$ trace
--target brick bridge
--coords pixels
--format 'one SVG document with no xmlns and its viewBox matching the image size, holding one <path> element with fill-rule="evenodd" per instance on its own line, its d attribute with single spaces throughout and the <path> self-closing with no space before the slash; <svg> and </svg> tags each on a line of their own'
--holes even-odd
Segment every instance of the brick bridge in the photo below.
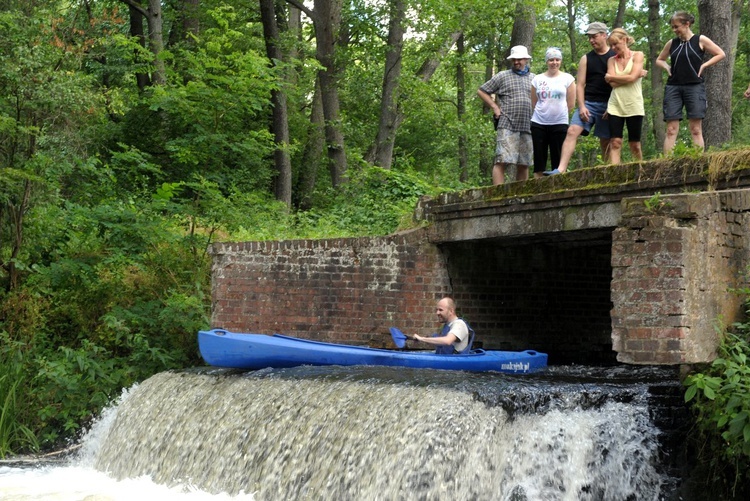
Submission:
<svg viewBox="0 0 750 501">
<path fill-rule="evenodd" d="M 326 341 L 386 346 L 392 324 L 407 332 L 430 333 L 437 329 L 434 307 L 436 299 L 449 293 L 458 302 L 458 313 L 472 324 L 484 348 L 514 350 L 531 348 L 549 353 L 551 364 L 576 363 L 690 364 L 712 360 L 718 342 L 716 322 L 731 323 L 743 317 L 743 298 L 730 290 L 746 286 L 744 271 L 750 262 L 750 151 L 737 151 L 645 163 L 591 168 L 539 180 L 445 194 L 421 200 L 414 213 L 419 229 L 382 237 L 314 240 L 220 243 L 212 245 L 212 325 L 236 331 L 287 334 Z"/>
</svg>

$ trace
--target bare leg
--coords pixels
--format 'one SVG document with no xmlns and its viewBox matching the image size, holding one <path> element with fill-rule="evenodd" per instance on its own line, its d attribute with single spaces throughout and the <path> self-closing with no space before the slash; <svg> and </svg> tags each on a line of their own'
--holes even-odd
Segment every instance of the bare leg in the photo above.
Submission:
<svg viewBox="0 0 750 501">
<path fill-rule="evenodd" d="M 629 142 L 629 147 L 633 158 L 639 161 L 643 159 L 642 146 L 640 141 L 635 141 L 637 142 Z"/>
<path fill-rule="evenodd" d="M 679 120 L 669 120 L 666 124 L 666 135 L 664 143 L 663 151 L 664 155 L 669 155 L 674 148 L 679 130 Z"/>
<path fill-rule="evenodd" d="M 501 163 L 497 163 L 493 165 L 492 176 L 493 185 L 500 185 L 505 183 L 505 164 Z"/>
<path fill-rule="evenodd" d="M 529 167 L 528 165 L 524 165 L 516 164 L 516 181 L 524 181 L 528 180 L 529 172 Z"/>
<path fill-rule="evenodd" d="M 604 164 L 609 163 L 610 157 L 610 151 L 611 139 L 607 138 L 600 138 L 600 147 L 602 156 L 602 160 Z"/>
<path fill-rule="evenodd" d="M 694 145 L 701 147 L 701 149 L 705 150 L 704 140 L 702 133 L 702 119 L 689 119 L 689 128 L 691 135 L 692 141 Z"/>
<path fill-rule="evenodd" d="M 621 163 L 622 138 L 616 137 L 618 138 L 612 138 L 609 142 L 609 157 L 610 163 L 616 165 Z"/>
<path fill-rule="evenodd" d="M 584 129 L 577 125 L 570 125 L 567 132 L 565 140 L 562 146 L 560 161 L 558 169 L 561 173 L 566 171 L 573 154 L 574 153 L 578 138 Z"/>
</svg>

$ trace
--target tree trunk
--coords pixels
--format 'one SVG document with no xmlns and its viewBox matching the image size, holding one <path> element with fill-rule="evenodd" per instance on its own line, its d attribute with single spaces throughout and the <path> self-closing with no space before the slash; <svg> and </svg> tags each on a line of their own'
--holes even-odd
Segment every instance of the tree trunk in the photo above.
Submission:
<svg viewBox="0 0 750 501">
<path fill-rule="evenodd" d="M 275 198 L 284 203 L 287 207 L 291 207 L 291 196 L 292 172 L 291 165 L 288 123 L 287 96 L 283 90 L 277 89 L 272 91 L 271 96 L 273 109 L 272 116 L 271 131 L 274 137 L 275 146 L 274 159 L 276 173 L 275 180 Z M 282 61 L 283 55 L 280 46 L 279 31 L 276 20 L 275 0 L 259 0 L 262 23 L 267 54 L 271 65 L 275 65 L 275 61 Z"/>
<path fill-rule="evenodd" d="M 120 0 L 124 3 L 129 6 L 132 15 L 133 10 L 137 11 L 147 20 L 149 47 L 154 57 L 153 63 L 154 67 L 151 77 L 151 83 L 157 85 L 163 85 L 166 81 L 166 70 L 164 62 L 161 58 L 160 55 L 164 48 L 163 33 L 163 17 L 161 5 L 161 0 L 148 0 L 148 8 L 145 10 L 138 0 Z M 138 21 L 131 18 L 131 30 L 133 30 L 133 23 Z"/>
<path fill-rule="evenodd" d="M 149 41 L 150 48 L 154 56 L 154 69 L 152 75 L 152 83 L 156 85 L 162 85 L 166 83 L 166 70 L 164 62 L 160 56 L 164 48 L 163 35 L 163 17 L 162 13 L 161 0 L 149 0 L 147 20 Z"/>
<path fill-rule="evenodd" d="M 462 32 L 458 31 L 451 34 L 448 41 L 443 46 L 441 50 L 433 57 L 426 59 L 420 67 L 420 68 L 417 72 L 417 77 L 424 82 L 428 82 L 431 78 L 438 67 L 441 61 L 445 56 L 453 47 L 456 43 L 459 37 L 462 36 Z"/>
<path fill-rule="evenodd" d="M 624 24 L 624 20 L 627 4 L 627 0 L 619 0 L 618 8 L 616 14 L 615 18 L 613 22 L 612 28 L 622 28 Z"/>
<path fill-rule="evenodd" d="M 664 115 L 662 106 L 664 94 L 663 71 L 659 68 L 655 68 L 653 65 L 648 69 L 651 80 L 652 94 L 652 104 L 651 111 L 653 132 L 656 150 L 660 152 L 664 142 L 666 134 L 664 122 Z M 663 21 L 660 15 L 660 4 L 659 0 L 648 0 L 648 14 L 649 26 L 648 31 L 649 53 L 648 61 L 652 62 L 656 60 L 663 46 L 661 38 L 661 25 Z"/>
<path fill-rule="evenodd" d="M 578 36 L 578 29 L 576 25 L 577 11 L 575 4 L 575 0 L 567 0 L 566 4 L 567 14 L 567 34 L 570 46 L 570 56 L 569 61 L 572 63 L 577 63 L 580 58 L 578 54 L 577 42 Z"/>
<path fill-rule="evenodd" d="M 466 96 L 465 73 L 465 65 L 464 61 L 465 53 L 464 36 L 462 35 L 457 42 L 457 53 L 458 59 L 456 69 L 457 107 L 457 115 L 459 127 L 458 136 L 458 146 L 459 178 L 461 182 L 468 182 L 468 162 L 467 141 L 464 123 L 466 108 L 465 104 Z"/>
<path fill-rule="evenodd" d="M 425 83 L 429 81 L 437 69 L 441 61 L 452 48 L 458 39 L 463 34 L 460 32 L 453 32 L 449 38 L 449 41 L 445 43 L 441 49 L 436 55 L 425 60 L 420 67 L 416 74 L 417 77 Z M 397 103 L 395 119 L 393 125 L 393 134 L 394 138 L 404 118 L 400 108 Z"/>
<path fill-rule="evenodd" d="M 200 0 L 179 0 L 175 6 L 176 14 L 176 18 L 171 27 L 168 39 L 168 46 L 173 46 L 178 43 L 183 42 L 191 43 L 192 39 L 189 35 L 196 35 L 200 32 L 199 9 L 199 4 Z"/>
<path fill-rule="evenodd" d="M 3 265 L 8 275 L 7 291 L 15 290 L 19 284 L 19 270 L 16 266 L 16 261 L 19 255 L 23 245 L 23 238 L 24 216 L 28 211 L 31 192 L 31 180 L 24 180 L 24 192 L 21 201 L 16 205 L 9 202 L 7 206 L 9 225 L 13 230 L 11 237 L 11 252 L 9 258 Z"/>
<path fill-rule="evenodd" d="M 146 39 L 143 27 L 143 11 L 136 8 L 128 4 L 130 25 L 130 35 L 136 38 L 141 46 L 145 48 L 146 46 Z M 141 91 L 151 85 L 150 75 L 144 72 L 136 72 L 136 82 L 139 89 Z"/>
<path fill-rule="evenodd" d="M 298 185 L 299 199 L 298 204 L 300 209 L 306 210 L 312 208 L 312 196 L 317 180 L 317 175 L 320 169 L 324 153 L 325 143 L 325 123 L 320 86 L 319 82 L 316 81 L 315 89 L 312 101 L 310 120 L 311 127 L 310 127 L 302 160 L 302 167 L 299 174 L 299 181 Z"/>
<path fill-rule="evenodd" d="M 504 53 L 504 58 L 510 54 L 510 48 L 517 45 L 521 45 L 526 46 L 530 53 L 532 52 L 533 41 L 535 29 L 536 17 L 535 9 L 534 5 L 526 0 L 517 0 L 515 16 L 511 36 L 510 45 Z M 510 61 L 506 60 L 506 64 L 510 67 Z"/>
<path fill-rule="evenodd" d="M 398 119 L 399 83 L 401 75 L 403 40 L 405 31 L 404 24 L 406 13 L 405 0 L 389 0 L 390 14 L 389 30 L 381 99 L 380 113 L 377 136 L 373 147 L 366 157 L 369 162 L 386 169 L 391 169 L 396 135 L 396 127 Z"/>
<path fill-rule="evenodd" d="M 736 1 L 718 0 L 698 0 L 698 11 L 700 18 L 700 33 L 708 37 L 726 52 L 728 57 L 707 70 L 705 77 L 706 92 L 708 100 L 708 106 L 706 116 L 703 122 L 703 134 L 706 147 L 720 146 L 731 141 L 731 117 L 733 61 L 736 47 L 737 34 L 732 32 L 735 25 L 733 21 L 733 5 Z"/>
<path fill-rule="evenodd" d="M 493 165 L 494 165 L 494 156 L 496 144 L 495 135 L 487 134 L 480 134 L 480 137 L 488 139 L 480 142 L 480 163 L 479 167 L 483 179 L 490 179 Z M 485 58 L 485 71 L 484 82 L 489 81 L 495 73 L 495 52 L 494 48 L 497 44 L 497 40 L 494 38 L 488 41 Z M 488 106 L 482 102 L 483 110 L 483 115 L 488 117 L 486 121 L 487 127 L 491 127 L 492 121 L 489 117 L 491 112 Z"/>
<path fill-rule="evenodd" d="M 343 134 L 340 121 L 340 104 L 338 92 L 338 74 L 335 59 L 335 54 L 337 35 L 341 22 L 342 0 L 315 0 L 312 15 L 316 40 L 316 58 L 322 67 L 318 72 L 318 78 L 320 83 L 325 123 L 325 127 L 331 180 L 333 187 L 337 187 L 343 182 L 347 166 L 346 159 Z"/>
</svg>

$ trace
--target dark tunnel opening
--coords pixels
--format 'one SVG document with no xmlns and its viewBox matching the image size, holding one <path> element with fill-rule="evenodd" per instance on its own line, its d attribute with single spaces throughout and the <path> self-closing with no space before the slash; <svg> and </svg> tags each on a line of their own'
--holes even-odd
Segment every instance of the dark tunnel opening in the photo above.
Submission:
<svg viewBox="0 0 750 501">
<path fill-rule="evenodd" d="M 612 333 L 610 285 L 612 278 L 611 256 L 612 250 L 611 230 L 600 229 L 596 231 L 567 232 L 563 238 L 559 233 L 520 238 L 503 238 L 444 244 L 440 247 L 446 258 L 454 297 L 457 302 L 459 314 L 471 323 L 477 333 L 477 339 L 485 349 L 517 350 L 532 349 L 548 353 L 550 364 L 612 365 L 616 363 L 616 354 L 612 349 Z"/>
</svg>

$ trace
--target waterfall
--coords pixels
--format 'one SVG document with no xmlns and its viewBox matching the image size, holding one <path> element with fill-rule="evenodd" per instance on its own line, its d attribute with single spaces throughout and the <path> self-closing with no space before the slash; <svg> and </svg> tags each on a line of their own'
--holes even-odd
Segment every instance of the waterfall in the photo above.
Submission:
<svg viewBox="0 0 750 501">
<path fill-rule="evenodd" d="M 366 367 L 302 368 L 248 372 L 209 370 L 161 373 L 134 387 L 118 406 L 90 454 L 93 467 L 119 480 L 145 476 L 162 485 L 189 485 L 211 494 L 250 495 L 257 500 L 328 499 L 397 500 L 556 500 L 672 500 L 676 482 L 669 474 L 660 445 L 660 432 L 649 409 L 649 382 L 623 376 L 623 369 L 604 369 L 596 373 L 553 369 L 541 375 L 470 374 L 457 372 Z M 647 373 L 649 381 L 664 380 L 664 374 Z"/>
</svg>

